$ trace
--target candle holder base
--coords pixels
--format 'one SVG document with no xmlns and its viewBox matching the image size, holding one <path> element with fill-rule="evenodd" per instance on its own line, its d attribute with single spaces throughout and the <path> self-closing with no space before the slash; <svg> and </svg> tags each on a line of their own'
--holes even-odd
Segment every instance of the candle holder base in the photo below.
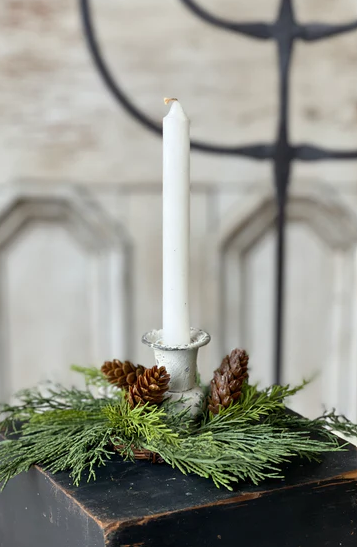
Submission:
<svg viewBox="0 0 357 547">
<path fill-rule="evenodd" d="M 177 412 L 179 412 L 188 408 L 190 409 L 190 413 L 191 417 L 198 415 L 203 407 L 205 396 L 203 391 L 200 386 L 196 386 L 191 389 L 184 392 L 175 392 L 169 391 L 166 396 L 173 402 L 177 402 L 176 408 Z"/>
<path fill-rule="evenodd" d="M 168 345 L 163 342 L 163 330 L 153 330 L 145 334 L 142 338 L 142 342 L 150 347 L 154 350 L 156 364 L 159 366 L 164 366 L 170 375 L 170 390 L 168 394 L 174 402 L 182 399 L 182 403 L 177 405 L 178 411 L 189 407 L 192 416 L 197 415 L 203 403 L 204 395 L 201 389 L 197 384 L 197 356 L 199 348 L 209 343 L 211 335 L 199 329 L 191 328 L 190 333 L 191 343 L 183 345 Z"/>
</svg>

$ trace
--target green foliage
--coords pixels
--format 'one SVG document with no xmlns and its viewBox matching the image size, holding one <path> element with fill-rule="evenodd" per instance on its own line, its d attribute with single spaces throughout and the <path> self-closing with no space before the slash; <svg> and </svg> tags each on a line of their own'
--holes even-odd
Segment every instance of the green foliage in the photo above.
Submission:
<svg viewBox="0 0 357 547">
<path fill-rule="evenodd" d="M 71 370 L 80 374 L 83 375 L 85 382 L 86 386 L 104 387 L 108 385 L 107 379 L 106 378 L 102 371 L 93 366 L 94 367 L 85 367 L 73 364 L 71 367 Z"/>
<path fill-rule="evenodd" d="M 16 429 L 16 422 L 27 422 L 34 414 L 47 412 L 53 410 L 57 410 L 76 409 L 81 410 L 99 408 L 106 402 L 101 399 L 95 398 L 93 394 L 88 390 L 80 390 L 75 388 L 67 389 L 59 385 L 49 385 L 42 389 L 36 388 L 23 390 L 17 393 L 16 398 L 18 401 L 18 405 L 0 405 L 0 415 L 5 414 L 6 418 L 2 424 L 2 429 L 6 431 L 9 429 Z"/>
<path fill-rule="evenodd" d="M 156 406 L 149 406 L 148 404 L 131 409 L 126 399 L 123 397 L 116 405 L 108 404 L 102 411 L 104 415 L 114 430 L 120 432 L 120 435 L 124 437 L 134 444 L 140 439 L 145 439 L 149 442 L 154 441 L 161 441 L 169 445 L 173 445 L 177 444 L 178 433 L 173 432 L 167 425 L 164 420 L 166 415 L 163 409 Z"/>
<path fill-rule="evenodd" d="M 183 473 L 191 472 L 207 478 L 212 478 L 217 487 L 224 486 L 231 489 L 230 482 L 248 479 L 257 484 L 264 479 L 282 477 L 280 469 L 281 465 L 297 456 L 315 460 L 323 452 L 340 449 L 337 442 L 324 442 L 312 440 L 302 432 L 294 432 L 272 427 L 266 424 L 260 425 L 248 425 L 239 430 L 223 433 L 206 432 L 180 439 L 180 446 L 173 448 L 155 443 L 148 443 L 146 447 L 157 452 L 169 463 L 174 467 L 178 467 Z"/>
<path fill-rule="evenodd" d="M 74 483 L 78 484 L 84 470 L 88 468 L 89 472 L 88 480 L 95 477 L 95 467 L 104 464 L 105 459 L 109 458 L 113 452 L 108 448 L 112 430 L 100 411 L 64 409 L 65 410 L 50 410 L 44 413 L 32 416 L 29 421 L 21 427 L 21 436 L 17 439 L 11 439 L 0 444 L 0 482 L 5 486 L 8 480 L 22 471 L 26 471 L 34 464 L 42 465 L 46 469 L 50 469 L 53 473 L 70 469 Z"/>
<path fill-rule="evenodd" d="M 256 484 L 265 479 L 281 477 L 281 466 L 295 457 L 305 458 L 317 461 L 324 452 L 343 449 L 337 438 L 325 429 L 327 416 L 312 421 L 293 414 L 287 413 L 284 400 L 304 388 L 307 382 L 301 385 L 293 388 L 289 386 L 273 386 L 260 392 L 256 386 L 244 385 L 242 396 L 238 403 L 222 410 L 216 416 L 208 412 L 204 415 L 200 425 L 185 436 L 181 435 L 179 447 L 174 450 L 162 444 L 148 443 L 145 447 L 158 452 L 172 467 L 177 467 L 184 473 L 192 472 L 204 477 L 211 477 L 216 485 L 230 488 L 231 481 L 250 480 Z M 333 420 L 334 425 L 338 422 L 346 433 L 355 434 L 357 427 L 339 418 Z M 317 440 L 311 437 L 313 433 L 321 438 Z"/>
<path fill-rule="evenodd" d="M 305 387 L 306 381 L 299 387 L 277 386 L 261 391 L 255 386 L 244 384 L 240 401 L 215 415 L 205 411 L 198 422 L 193 421 L 187 410 L 179 410 L 178 404 L 167 400 L 161 407 L 146 405 L 131 409 L 121 390 L 112 398 L 95 398 L 88 387 L 102 381 L 101 376 L 91 369 L 80 369 L 86 378 L 87 390 L 68 389 L 58 386 L 47 388 L 45 395 L 39 389 L 22 391 L 18 396 L 19 404 L 15 406 L 4 405 L 0 410 L 7 415 L 1 427 L 7 431 L 9 440 L 0 443 L 0 482 L 4 486 L 9 479 L 37 464 L 54 472 L 69 470 L 75 485 L 79 483 L 84 474 L 90 479 L 95 479 L 95 469 L 113 456 L 114 450 L 126 459 L 134 459 L 134 449 L 146 449 L 159 454 L 167 463 L 185 473 L 193 473 L 213 480 L 217 487 L 231 488 L 232 482 L 250 480 L 256 484 L 267 478 L 281 477 L 283 465 L 295 458 L 319 460 L 324 452 L 344 449 L 331 430 L 350 436 L 357 436 L 357 426 L 333 411 L 311 421 L 286 410 L 285 400 Z M 19 421 L 17 436 L 9 431 Z"/>
</svg>

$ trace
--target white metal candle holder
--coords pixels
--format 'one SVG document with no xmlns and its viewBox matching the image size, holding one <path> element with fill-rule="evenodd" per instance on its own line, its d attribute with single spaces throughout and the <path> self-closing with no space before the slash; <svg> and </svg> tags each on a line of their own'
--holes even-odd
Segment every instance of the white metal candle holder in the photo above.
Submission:
<svg viewBox="0 0 357 547">
<path fill-rule="evenodd" d="M 190 412 L 192 416 L 196 415 L 201 407 L 203 402 L 204 396 L 202 389 L 197 385 L 197 356 L 199 348 L 209 343 L 210 339 L 210 335 L 200 329 L 190 328 L 190 343 L 183 345 L 168 345 L 163 342 L 163 329 L 147 332 L 142 338 L 142 342 L 153 349 L 157 366 L 164 366 L 170 375 L 170 390 L 167 395 L 174 401 L 183 400 L 178 406 L 178 409 L 190 408 Z"/>
</svg>

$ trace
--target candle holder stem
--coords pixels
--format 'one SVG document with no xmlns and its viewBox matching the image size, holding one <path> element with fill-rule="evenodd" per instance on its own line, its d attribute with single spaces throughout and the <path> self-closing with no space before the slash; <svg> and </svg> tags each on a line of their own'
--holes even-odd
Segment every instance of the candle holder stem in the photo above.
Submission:
<svg viewBox="0 0 357 547">
<path fill-rule="evenodd" d="M 202 330 L 190 328 L 190 343 L 183 345 L 168 345 L 163 342 L 163 330 L 153 330 L 145 334 L 142 338 L 142 342 L 150 347 L 154 350 L 155 359 L 157 366 L 164 366 L 171 377 L 170 384 L 170 390 L 167 395 L 174 401 L 183 401 L 176 407 L 179 411 L 190 407 L 190 414 L 193 416 L 197 415 L 202 405 L 204 395 L 202 390 L 197 384 L 197 356 L 199 348 L 209 343 L 210 339 L 210 335 Z"/>
</svg>

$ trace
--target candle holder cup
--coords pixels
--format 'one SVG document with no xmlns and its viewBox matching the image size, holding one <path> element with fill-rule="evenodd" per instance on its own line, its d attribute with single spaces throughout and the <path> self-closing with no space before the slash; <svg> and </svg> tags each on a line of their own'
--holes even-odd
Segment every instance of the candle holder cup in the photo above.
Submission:
<svg viewBox="0 0 357 547">
<path fill-rule="evenodd" d="M 172 401 L 179 401 L 182 399 L 181 403 L 176 406 L 179 411 L 190 407 L 190 414 L 195 417 L 202 406 L 204 396 L 203 391 L 197 384 L 197 356 L 199 348 L 209 343 L 210 339 L 210 335 L 200 329 L 190 328 L 190 335 L 191 343 L 183 345 L 168 345 L 163 342 L 163 330 L 153 330 L 144 334 L 142 338 L 142 342 L 150 347 L 154 350 L 155 360 L 158 366 L 164 366 L 170 375 L 170 390 L 168 394 Z"/>
</svg>

